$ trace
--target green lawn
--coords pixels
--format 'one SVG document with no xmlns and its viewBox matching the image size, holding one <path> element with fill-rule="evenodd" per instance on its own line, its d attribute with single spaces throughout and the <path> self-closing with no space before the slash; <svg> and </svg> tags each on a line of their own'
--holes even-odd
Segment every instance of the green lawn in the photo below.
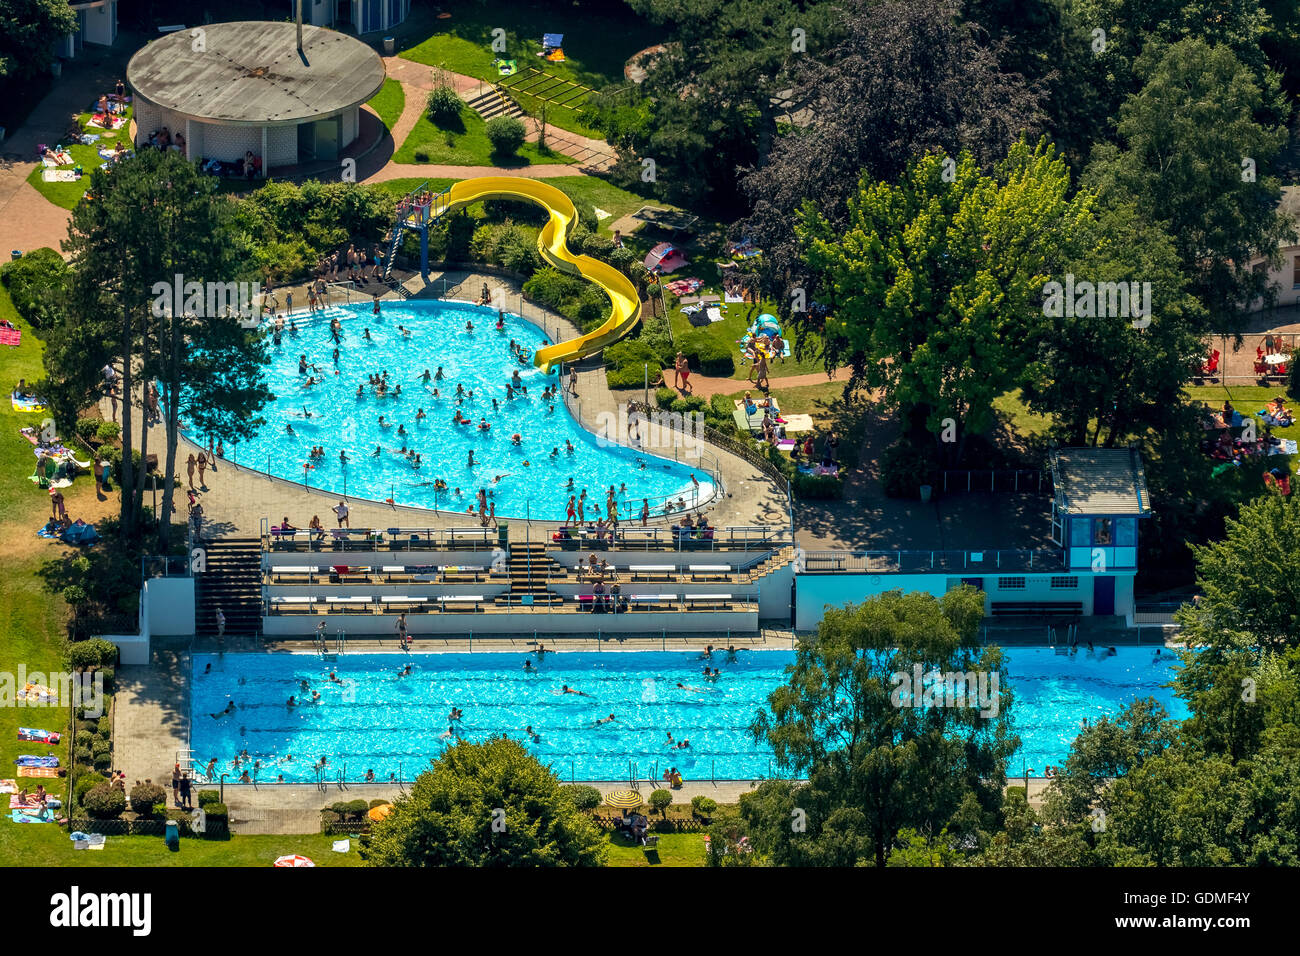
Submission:
<svg viewBox="0 0 1300 956">
<path fill-rule="evenodd" d="M 452 184 L 461 180 L 446 178 L 401 178 L 368 184 L 373 188 L 396 199 L 401 197 L 424 184 L 434 192 L 440 192 Z"/>
<path fill-rule="evenodd" d="M 36 531 L 50 515 L 49 496 L 27 480 L 36 465 L 31 445 L 18 433 L 21 426 L 42 424 L 44 413 L 17 412 L 7 400 L 0 407 L 0 549 L 5 555 L 5 573 L 0 576 L 0 669 L 16 677 L 20 665 L 30 673 L 63 669 L 61 646 L 66 611 L 63 601 L 44 592 L 37 572 L 43 561 L 63 551 L 65 546 L 36 537 Z M 18 726 L 33 727 L 60 732 L 66 731 L 66 709 L 38 707 L 8 707 L 0 716 L 0 777 L 14 777 L 13 759 L 20 754 L 43 754 L 51 749 L 43 745 L 17 741 Z M 17 314 L 7 293 L 0 287 L 0 318 L 8 319 L 23 331 L 21 347 L 0 349 L 0 378 L 9 390 L 23 377 L 30 383 L 41 376 L 41 344 Z M 80 479 L 64 492 L 69 512 L 75 519 L 95 498 L 93 479 Z M 51 793 L 62 796 L 63 781 L 59 779 L 23 780 L 30 786 L 43 782 Z M 0 864 L 16 864 L 20 859 L 8 851 L 9 841 L 0 836 Z M 52 748 L 65 765 L 69 753 L 66 743 Z M 21 825 L 3 821 L 0 827 L 10 838 Z"/>
<path fill-rule="evenodd" d="M 401 115 L 405 105 L 403 88 L 397 80 L 389 78 L 384 83 L 380 90 L 367 104 L 374 110 L 385 125 L 391 130 Z"/>
<path fill-rule="evenodd" d="M 54 824 L 0 824 L 0 860 L 9 865 L 99 867 L 131 866 L 168 867 L 248 867 L 271 866 L 280 855 L 299 854 L 306 856 L 320 867 L 353 867 L 362 865 L 355 840 L 346 854 L 333 852 L 331 846 L 336 837 L 321 834 L 301 835 L 234 835 L 228 841 L 182 838 L 177 851 L 170 850 L 160 836 L 109 836 L 103 851 L 75 851 L 66 831 Z"/>
<path fill-rule="evenodd" d="M 736 365 L 732 378 L 742 380 L 748 378 L 752 365 L 742 361 L 738 340 L 743 338 L 747 329 L 762 313 L 776 314 L 776 308 L 773 302 L 765 301 L 757 304 L 735 303 L 726 304 L 723 320 L 700 327 L 710 336 L 717 339 L 732 352 Z M 784 360 L 775 360 L 769 366 L 769 377 L 775 383 L 780 377 L 800 375 L 824 371 L 821 359 L 814 357 L 799 360 L 794 357 L 795 336 L 792 330 L 789 337 L 792 355 Z M 722 288 L 714 263 L 705 260 L 693 260 L 691 264 L 672 274 L 668 279 L 695 277 L 704 279 L 706 284 L 697 294 L 708 293 L 721 294 Z M 678 338 L 696 329 L 682 312 L 670 294 L 667 298 L 674 336 Z M 708 278 L 709 274 L 715 277 L 711 283 Z"/>
<path fill-rule="evenodd" d="M 662 40 L 661 30 L 624 9 L 615 15 L 584 8 L 563 12 L 515 0 L 505 0 L 488 5 L 459 5 L 451 19 L 437 22 L 441 30 L 420 44 L 400 53 L 403 58 L 492 82 L 502 80 L 494 62 L 497 57 L 516 60 L 520 68 L 533 67 L 592 88 L 624 84 L 623 67 L 629 56 Z M 564 34 L 565 63 L 552 63 L 539 57 L 543 32 Z M 584 127 L 573 110 L 548 109 L 548 123 L 586 135 L 600 135 Z M 504 53 L 492 51 L 493 32 L 497 27 L 506 30 Z M 531 112 L 540 104 L 528 97 L 520 97 L 522 107 Z"/>
<path fill-rule="evenodd" d="M 845 382 L 829 381 L 824 383 L 788 388 L 773 387 L 771 394 L 776 398 L 779 408 L 783 415 L 798 414 L 810 414 L 815 419 L 825 419 L 833 417 L 843 398 Z"/>
<path fill-rule="evenodd" d="M 27 181 L 50 202 L 66 209 L 74 208 L 89 187 L 89 173 L 106 161 L 96 152 L 101 148 L 112 148 L 120 137 L 130 148 L 129 123 L 117 131 L 108 131 L 86 126 L 93 114 L 86 112 L 79 115 L 80 126 L 86 132 L 99 135 L 100 139 L 90 146 L 78 143 L 64 144 L 76 164 L 81 166 L 85 175 L 81 180 L 73 182 L 46 182 L 42 177 L 43 166 L 38 165 L 29 176 Z M 133 114 L 133 107 L 128 107 L 126 115 L 129 121 Z"/>
<path fill-rule="evenodd" d="M 433 164 L 468 166 L 499 166 L 512 167 L 570 162 L 569 158 L 557 153 L 542 155 L 533 143 L 525 143 L 516 157 L 502 158 L 494 155 L 486 133 L 486 121 L 466 106 L 460 115 L 464 130 L 445 130 L 436 126 L 426 115 L 422 115 L 406 139 L 391 159 L 397 163 L 427 162 Z M 427 154 L 427 159 L 416 160 L 417 149 Z"/>
<path fill-rule="evenodd" d="M 1046 435 L 1051 423 L 1050 417 L 1033 413 L 1025 405 L 1018 391 L 1006 393 L 993 401 L 994 410 L 1004 417 L 1012 431 L 1024 437 L 1040 437 Z"/>
<path fill-rule="evenodd" d="M 607 864 L 612 867 L 639 867 L 658 866 L 681 867 L 705 867 L 707 857 L 704 844 L 704 833 L 661 834 L 655 853 L 648 853 L 638 845 L 632 845 L 624 838 L 614 835 L 609 838 Z"/>
<path fill-rule="evenodd" d="M 548 183 L 560 189 L 576 201 L 584 201 L 605 212 L 611 213 L 609 217 L 600 219 L 598 232 L 611 237 L 614 222 L 648 204 L 660 207 L 664 205 L 613 185 L 605 180 L 594 176 L 568 176 L 548 179 Z"/>
</svg>

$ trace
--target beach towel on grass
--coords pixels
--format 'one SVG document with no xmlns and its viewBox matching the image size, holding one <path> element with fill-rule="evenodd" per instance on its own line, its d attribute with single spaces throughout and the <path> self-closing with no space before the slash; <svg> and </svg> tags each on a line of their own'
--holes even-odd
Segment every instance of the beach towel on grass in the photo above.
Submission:
<svg viewBox="0 0 1300 956">
<path fill-rule="evenodd" d="M 103 114 L 98 114 L 87 121 L 87 126 L 101 129 L 116 130 L 122 128 L 127 122 L 126 118 L 121 116 L 107 116 Z"/>
<path fill-rule="evenodd" d="M 17 346 L 21 344 L 21 330 L 9 327 L 0 327 L 0 345 Z M 22 409 L 25 410 L 44 410 L 43 406 L 37 409 Z"/>
<path fill-rule="evenodd" d="M 46 182 L 76 182 L 79 178 L 74 170 L 50 169 L 46 169 L 42 171 L 42 179 Z"/>
<path fill-rule="evenodd" d="M 30 814 L 21 810 L 15 809 L 11 811 L 11 820 L 16 823 L 54 823 L 56 819 L 54 812 L 48 809 L 44 809 L 38 814 Z"/>
<path fill-rule="evenodd" d="M 21 755 L 15 758 L 14 762 L 21 767 L 55 768 L 59 766 L 59 758 L 51 754 L 42 756 L 32 755 Z"/>
<path fill-rule="evenodd" d="M 38 805 L 34 796 L 27 797 L 28 802 L 23 802 L 23 799 L 16 793 L 10 795 L 9 807 L 11 810 L 18 809 L 35 809 Z M 60 809 L 62 805 L 59 799 L 47 796 L 47 800 L 45 806 L 49 809 Z"/>
<path fill-rule="evenodd" d="M 52 778 L 60 776 L 61 771 L 55 768 L 45 767 L 36 767 L 20 766 L 16 772 L 17 778 Z"/>
<path fill-rule="evenodd" d="M 17 792 L 18 787 L 15 779 L 0 779 L 0 793 L 7 793 L 12 794 Z"/>
<path fill-rule="evenodd" d="M 59 743 L 61 736 L 58 732 L 47 731 L 42 729 L 24 728 L 20 727 L 18 730 L 18 739 L 21 741 L 34 741 L 51 744 L 55 744 Z"/>
</svg>

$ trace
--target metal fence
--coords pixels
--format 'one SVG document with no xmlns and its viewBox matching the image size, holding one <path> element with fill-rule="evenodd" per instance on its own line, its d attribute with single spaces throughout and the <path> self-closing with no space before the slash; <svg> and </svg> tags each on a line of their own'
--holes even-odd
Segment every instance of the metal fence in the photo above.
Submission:
<svg viewBox="0 0 1300 956">
<path fill-rule="evenodd" d="M 958 572 L 981 572 L 1056 571 L 1064 569 L 1063 553 L 1055 550 L 991 550 L 987 551 L 917 550 L 885 550 L 881 551 L 806 551 L 801 554 L 799 573 L 824 573 L 847 572 L 872 573 L 900 573 L 937 571 Z"/>
<path fill-rule="evenodd" d="M 1050 474 L 1040 469 L 1027 469 L 1005 470 L 981 469 L 946 471 L 942 473 L 942 491 L 946 493 L 969 492 L 1050 492 L 1053 486 Z"/>
</svg>

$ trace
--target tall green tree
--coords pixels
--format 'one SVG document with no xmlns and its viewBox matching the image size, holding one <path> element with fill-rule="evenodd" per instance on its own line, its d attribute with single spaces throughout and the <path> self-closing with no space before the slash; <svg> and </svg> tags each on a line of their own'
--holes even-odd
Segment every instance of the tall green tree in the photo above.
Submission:
<svg viewBox="0 0 1300 956">
<path fill-rule="evenodd" d="M 1063 161 L 1048 144 L 1029 145 L 1021 141 L 989 175 L 981 172 L 970 153 L 953 158 L 932 154 L 911 165 L 899 184 L 861 182 L 858 195 L 850 199 L 847 225 L 840 227 L 807 203 L 796 229 L 804 249 L 804 259 L 828 311 L 823 335 L 828 367 L 845 364 L 853 368 L 852 384 L 884 389 L 885 398 L 941 440 L 951 419 L 957 430 L 956 443 L 940 442 L 959 461 L 968 433 L 984 434 L 993 424 L 993 399 L 1024 382 L 1032 354 L 1047 321 L 1040 306 L 1045 283 L 1073 253 L 1089 222 L 1091 195 L 1069 196 L 1069 176 Z"/>
<path fill-rule="evenodd" d="M 808 782 L 765 784 L 739 806 L 755 850 L 777 865 L 872 863 L 885 866 L 899 834 L 908 828 L 934 836 L 946 829 L 959 842 L 997 825 L 1007 760 L 1019 742 L 1010 731 L 1009 710 L 1012 702 L 1000 649 L 980 646 L 983 594 L 965 586 L 937 599 L 927 594 L 890 592 L 854 606 L 828 610 L 814 637 L 800 644 L 785 683 L 774 691 L 752 727 L 755 737 L 770 744 L 778 767 Z M 985 674 L 985 699 L 998 702 L 991 707 L 962 706 L 941 694 L 931 700 L 913 678 L 919 669 L 925 675 Z"/>
<path fill-rule="evenodd" d="M 1258 253 L 1275 254 L 1279 241 L 1291 234 L 1291 226 L 1277 209 L 1281 186 L 1269 166 L 1286 140 L 1286 130 L 1256 121 L 1262 105 L 1261 91 L 1251 72 L 1227 46 L 1212 47 L 1200 40 L 1190 38 L 1166 47 L 1154 46 L 1136 60 L 1135 69 L 1144 84 L 1120 109 L 1118 131 L 1122 146 L 1107 144 L 1097 147 L 1084 179 L 1105 194 L 1131 197 L 1149 220 L 1160 225 L 1173 240 L 1191 291 L 1219 327 L 1232 331 L 1251 302 L 1270 296 L 1267 275 L 1252 271 L 1249 261 Z"/>
<path fill-rule="evenodd" d="M 496 736 L 482 744 L 461 741 L 449 749 L 415 780 L 410 792 L 398 798 L 390 815 L 375 825 L 362 853 L 368 866 L 542 867 L 603 865 L 606 853 L 604 837 L 588 814 L 579 811 L 557 777 L 517 741 Z"/>
<path fill-rule="evenodd" d="M 893 182 L 926 153 L 937 152 L 954 156 L 968 150 L 980 167 L 991 168 L 1023 131 L 1037 130 L 1040 94 L 1001 66 L 996 50 L 980 40 L 975 29 L 959 20 L 957 0 L 850 0 L 837 10 L 839 39 L 824 53 L 802 63 L 792 99 L 809 105 L 805 125 L 785 128 L 767 159 L 746 170 L 740 182 L 753 209 L 736 231 L 749 236 L 763 249 L 761 279 L 766 290 L 779 304 L 785 317 L 803 332 L 795 343 L 817 342 L 823 329 L 818 312 L 792 310 L 792 289 L 803 289 L 805 304 L 826 299 L 817 276 L 807 273 L 796 231 L 796 209 L 810 200 L 834 229 L 849 224 L 849 199 L 856 195 L 859 179 Z M 833 349 L 825 357 L 829 368 L 836 357 Z"/>
<path fill-rule="evenodd" d="M 26 79 L 49 68 L 54 58 L 52 49 L 53 39 L 75 32 L 78 28 L 78 15 L 64 0 L 0 0 L 0 82 Z"/>
</svg>

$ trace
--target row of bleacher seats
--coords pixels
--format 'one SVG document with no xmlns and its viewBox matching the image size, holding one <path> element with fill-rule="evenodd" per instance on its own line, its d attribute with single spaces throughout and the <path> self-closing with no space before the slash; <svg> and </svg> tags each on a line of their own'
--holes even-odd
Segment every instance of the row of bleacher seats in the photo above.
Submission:
<svg viewBox="0 0 1300 956">
<path fill-rule="evenodd" d="M 277 526 L 269 529 L 263 537 L 264 551 L 322 551 L 379 550 L 400 551 L 489 550 L 501 546 L 502 540 L 496 528 L 415 529 L 405 528 L 369 529 L 333 529 L 315 532 L 304 529 L 283 530 Z M 737 550 L 778 547 L 793 544 L 790 528 L 761 526 L 712 529 L 711 537 L 696 537 L 677 529 L 628 526 L 598 538 L 592 528 L 569 529 L 572 535 L 564 540 L 553 540 L 549 532 L 540 532 L 538 540 L 555 550 Z"/>
<path fill-rule="evenodd" d="M 268 585 L 363 584 L 465 584 L 485 582 L 507 582 L 510 577 L 507 569 L 487 565 L 441 564 L 432 563 L 416 565 L 272 565 L 264 571 L 264 583 Z M 716 563 L 691 563 L 683 566 L 629 562 L 610 562 L 605 566 L 607 571 L 620 576 L 625 575 L 632 581 L 737 581 L 747 568 L 763 560 L 759 558 L 746 562 Z M 551 564 L 542 572 L 535 573 L 534 580 L 561 583 L 568 583 L 594 579 L 595 575 L 583 564 L 572 570 L 560 564 Z"/>
<path fill-rule="evenodd" d="M 704 593 L 653 593 L 583 594 L 556 598 L 552 604 L 531 606 L 526 596 L 511 604 L 498 603 L 494 596 L 461 594 L 413 595 L 301 595 L 268 597 L 264 610 L 267 615 L 317 614 L 480 613 L 508 613 L 522 610 L 537 613 L 611 612 L 648 611 L 671 612 L 714 610 L 758 610 L 758 594 Z"/>
</svg>

